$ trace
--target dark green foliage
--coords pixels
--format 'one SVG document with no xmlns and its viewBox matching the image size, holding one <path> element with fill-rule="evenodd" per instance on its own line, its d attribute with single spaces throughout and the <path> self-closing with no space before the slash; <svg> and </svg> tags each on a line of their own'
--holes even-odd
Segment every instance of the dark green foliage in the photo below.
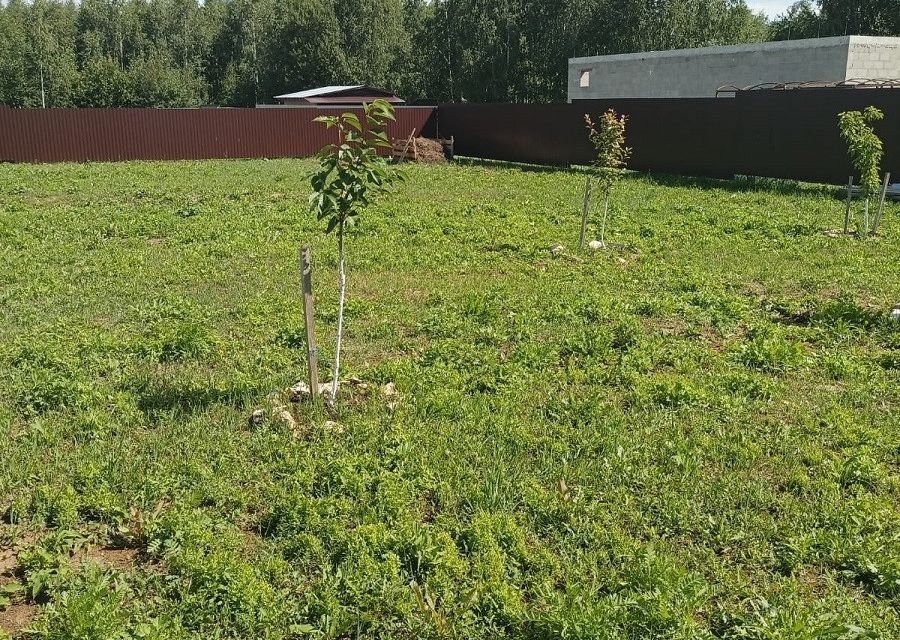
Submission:
<svg viewBox="0 0 900 640">
<path fill-rule="evenodd" d="M 387 158 L 379 154 L 386 148 L 390 148 L 390 142 L 385 131 L 388 122 L 395 120 L 393 106 L 382 100 L 377 100 L 365 106 L 363 119 L 350 112 L 335 116 L 321 116 L 314 120 L 329 129 L 335 129 L 339 141 L 322 149 L 317 156 L 319 167 L 310 177 L 312 193 L 309 197 L 310 208 L 318 220 L 326 222 L 326 233 L 337 231 L 342 235 L 345 228 L 354 228 L 357 224 L 361 213 L 380 194 L 384 193 L 399 175 L 390 165 Z"/>
<path fill-rule="evenodd" d="M 764 16 L 753 13 L 743 0 L 631 0 L 622 3 L 605 0 L 502 0 L 214 0 L 85 0 L 77 3 L 60 0 L 13 1 L 0 5 L 0 105 L 41 106 L 41 69 L 44 73 L 44 95 L 48 106 L 194 106 L 206 104 L 245 106 L 269 102 L 279 93 L 329 84 L 369 84 L 393 90 L 408 100 L 555 101 L 566 99 L 566 60 L 577 56 L 761 41 L 769 34 Z M 891 0 L 870 0 L 862 6 L 844 7 L 846 0 L 824 0 L 823 20 L 844 29 L 846 13 L 854 33 L 898 33 L 895 15 L 887 8 Z M 791 32 L 791 27 L 776 27 L 776 38 Z"/>
<path fill-rule="evenodd" d="M 866 199 L 874 197 L 881 183 L 880 166 L 883 155 L 883 144 L 873 128 L 873 123 L 884 119 L 884 114 L 877 108 L 871 106 L 862 111 L 850 111 L 839 114 L 839 125 L 841 136 L 848 148 L 848 154 L 857 174 L 864 195 Z"/>
<path fill-rule="evenodd" d="M 771 39 L 782 40 L 851 35 L 890 36 L 900 35 L 900 17 L 895 0 L 799 0 L 773 21 L 771 27 Z"/>
</svg>

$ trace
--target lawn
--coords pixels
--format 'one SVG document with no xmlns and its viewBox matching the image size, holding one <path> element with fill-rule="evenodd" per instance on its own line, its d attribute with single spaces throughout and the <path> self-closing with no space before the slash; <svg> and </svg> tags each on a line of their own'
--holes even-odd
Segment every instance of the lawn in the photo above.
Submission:
<svg viewBox="0 0 900 640">
<path fill-rule="evenodd" d="M 838 189 L 749 180 L 722 182 L 632 174 L 614 192 L 608 252 L 577 251 L 583 174 L 492 166 L 412 167 L 394 195 L 379 201 L 348 240 L 348 303 L 343 368 L 350 379 L 336 410 L 288 402 L 283 391 L 306 372 L 297 247 L 312 245 L 322 377 L 327 380 L 336 322 L 336 243 L 306 211 L 308 161 L 226 161 L 0 167 L 0 630 L 0 635 L 65 639 L 291 638 L 779 638 L 900 638 L 900 325 L 887 317 L 900 298 L 900 204 L 888 205 L 881 236 L 865 241 L 822 233 L 842 225 L 843 205 Z"/>
</svg>

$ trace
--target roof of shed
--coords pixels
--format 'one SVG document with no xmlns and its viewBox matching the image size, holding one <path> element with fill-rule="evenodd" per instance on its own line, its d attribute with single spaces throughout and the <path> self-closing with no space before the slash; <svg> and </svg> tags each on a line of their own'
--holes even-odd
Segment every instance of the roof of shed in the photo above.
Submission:
<svg viewBox="0 0 900 640">
<path fill-rule="evenodd" d="M 364 88 L 364 85 L 349 85 L 347 86 L 328 86 L 275 96 L 276 99 L 299 99 L 312 97 L 323 96 L 346 91 L 350 91 Z"/>
<path fill-rule="evenodd" d="M 335 100 L 342 95 L 347 95 L 347 97 L 383 97 L 391 102 L 402 101 L 389 91 L 372 87 L 365 85 L 338 85 L 315 88 L 276 96 L 274 98 L 279 100 L 294 99 L 321 99 L 323 102 Z"/>
</svg>

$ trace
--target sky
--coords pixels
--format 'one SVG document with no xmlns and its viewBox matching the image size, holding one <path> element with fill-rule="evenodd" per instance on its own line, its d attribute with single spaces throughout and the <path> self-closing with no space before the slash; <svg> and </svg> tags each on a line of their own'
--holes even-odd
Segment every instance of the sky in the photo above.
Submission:
<svg viewBox="0 0 900 640">
<path fill-rule="evenodd" d="M 761 11 L 766 14 L 769 18 L 774 18 L 778 15 L 784 13 L 789 6 L 793 4 L 796 0 L 747 0 L 747 4 L 755 11 Z"/>
</svg>

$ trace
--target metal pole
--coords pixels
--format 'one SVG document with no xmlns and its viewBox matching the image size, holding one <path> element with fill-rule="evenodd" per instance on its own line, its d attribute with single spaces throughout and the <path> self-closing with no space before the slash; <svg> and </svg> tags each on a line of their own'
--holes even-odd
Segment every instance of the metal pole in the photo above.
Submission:
<svg viewBox="0 0 900 640">
<path fill-rule="evenodd" d="M 882 216 L 886 198 L 887 191 L 889 186 L 891 174 L 888 172 L 885 176 L 884 182 L 880 196 L 878 208 L 873 224 L 870 234 L 874 236 L 876 233 Z"/>
</svg>

